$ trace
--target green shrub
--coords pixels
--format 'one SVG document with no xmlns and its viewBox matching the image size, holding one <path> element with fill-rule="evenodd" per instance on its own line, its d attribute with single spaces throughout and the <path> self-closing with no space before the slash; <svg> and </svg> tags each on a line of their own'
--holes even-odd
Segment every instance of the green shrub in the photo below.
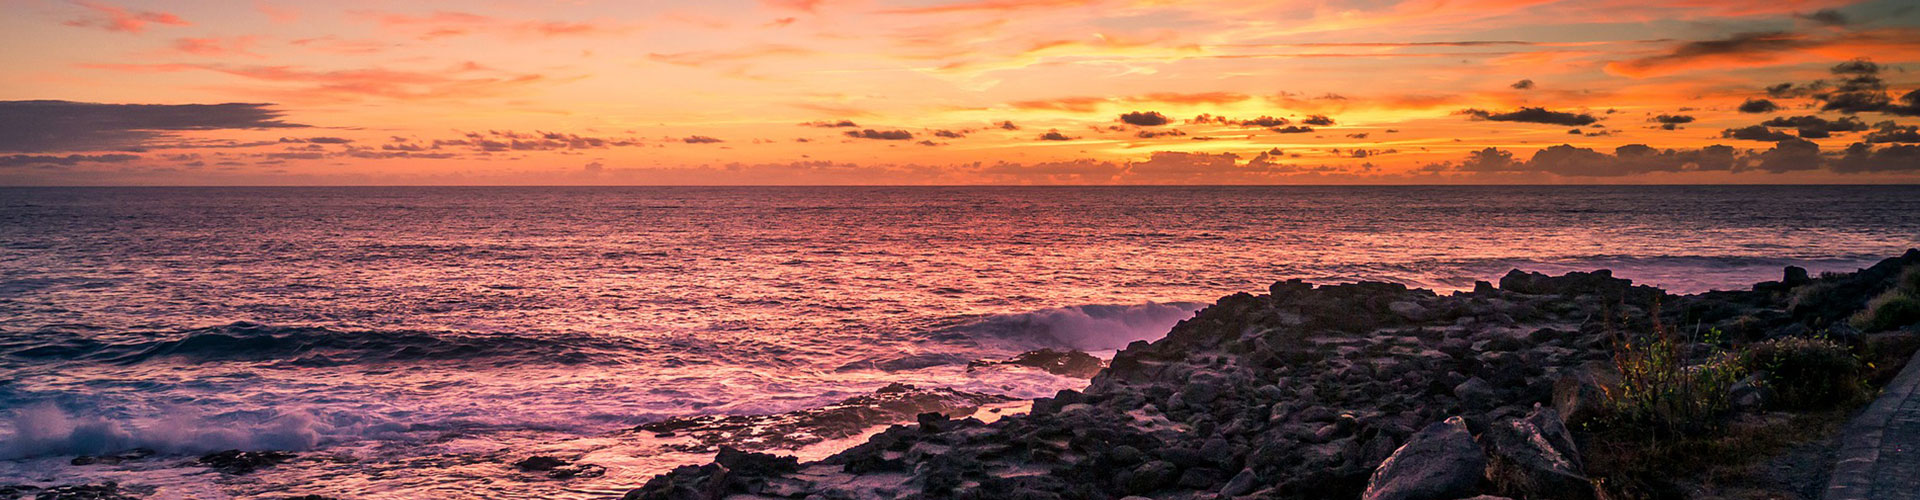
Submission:
<svg viewBox="0 0 1920 500">
<path fill-rule="evenodd" d="M 1920 266 L 1910 266 L 1902 272 L 1898 282 L 1886 291 L 1868 301 L 1865 308 L 1851 317 L 1849 322 L 1856 328 L 1863 331 L 1878 331 L 1895 329 L 1920 322 Z"/>
<path fill-rule="evenodd" d="M 1744 353 L 1745 363 L 1760 373 L 1760 384 L 1774 392 L 1772 406 L 1788 409 L 1818 409 L 1854 402 L 1865 396 L 1865 364 L 1846 347 L 1824 338 L 1788 337 L 1750 345 Z"/>
<path fill-rule="evenodd" d="M 1638 428 L 1653 434 L 1683 434 L 1714 428 L 1732 408 L 1729 389 L 1748 374 L 1740 357 L 1721 353 L 1699 364 L 1690 363 L 1686 352 L 1692 341 L 1658 322 L 1656 309 L 1654 323 L 1650 332 L 1636 336 L 1616 334 L 1612 361 L 1621 376 L 1618 386 L 1607 390 L 1607 411 L 1611 425 L 1627 428 Z"/>
</svg>

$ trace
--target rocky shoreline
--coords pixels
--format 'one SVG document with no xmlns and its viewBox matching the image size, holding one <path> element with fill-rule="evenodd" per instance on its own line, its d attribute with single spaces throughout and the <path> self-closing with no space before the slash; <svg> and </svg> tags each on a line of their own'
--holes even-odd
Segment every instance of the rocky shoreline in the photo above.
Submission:
<svg viewBox="0 0 1920 500">
<path fill-rule="evenodd" d="M 629 500 L 747 498 L 866 499 L 921 498 L 1013 499 L 1214 498 L 1336 499 L 1452 499 L 1488 495 L 1528 498 L 1592 499 L 1600 495 L 1579 450 L 1583 424 L 1605 411 L 1621 331 L 1644 331 L 1665 323 L 1712 336 L 1690 336 L 1675 352 L 1700 363 L 1725 345 L 1782 338 L 1818 338 L 1859 345 L 1878 335 L 1913 335 L 1911 322 L 1862 333 L 1848 322 L 1920 262 L 1917 250 L 1856 272 L 1815 277 L 1790 266 L 1781 281 L 1756 284 L 1750 290 L 1674 295 L 1599 271 L 1552 276 L 1518 271 L 1451 296 L 1379 282 L 1316 286 L 1299 280 L 1276 283 L 1263 295 L 1242 293 L 1223 298 L 1172 329 L 1163 340 L 1129 344 L 1081 390 L 1035 400 L 1032 412 L 987 422 L 922 413 L 917 424 L 894 426 L 853 448 L 816 462 L 723 448 L 713 463 L 679 468 L 627 493 Z M 1741 405 L 1757 405 L 1768 391 L 1744 379 L 1729 397 Z"/>
</svg>

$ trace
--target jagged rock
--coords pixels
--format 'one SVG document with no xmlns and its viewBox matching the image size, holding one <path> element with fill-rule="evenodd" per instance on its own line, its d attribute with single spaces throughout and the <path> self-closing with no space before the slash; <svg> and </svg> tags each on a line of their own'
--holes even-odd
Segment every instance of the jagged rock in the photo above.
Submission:
<svg viewBox="0 0 1920 500">
<path fill-rule="evenodd" d="M 109 465 L 119 464 L 125 461 L 136 460 L 154 455 L 156 451 L 146 448 L 135 448 L 135 449 L 120 453 L 100 456 L 86 455 L 77 456 L 69 461 L 71 465 L 78 466 L 98 464 Z"/>
<path fill-rule="evenodd" d="M 1132 470 L 1130 475 L 1125 482 L 1127 491 L 1135 494 L 1148 493 L 1172 485 L 1178 476 L 1178 468 L 1172 463 L 1162 459 L 1142 464 Z"/>
<path fill-rule="evenodd" d="M 514 465 L 522 470 L 529 471 L 549 471 L 559 467 L 569 465 L 569 461 L 553 457 L 541 456 L 535 455 L 514 463 Z"/>
<path fill-rule="evenodd" d="M 1553 387 L 1552 406 L 1565 425 L 1581 425 L 1599 417 L 1606 411 L 1606 394 L 1609 388 L 1618 386 L 1618 376 L 1612 367 L 1600 362 L 1593 362 L 1566 371 L 1555 382 Z"/>
<path fill-rule="evenodd" d="M 923 413 L 933 412 L 956 416 L 970 415 L 983 405 L 1009 401 L 1013 398 L 1000 395 L 975 393 L 944 388 L 922 388 L 894 382 L 870 394 L 852 397 L 832 405 L 772 415 L 712 415 L 671 419 L 637 426 L 631 431 L 651 433 L 658 437 L 688 437 L 690 442 L 668 443 L 667 447 L 683 451 L 712 451 L 724 446 L 751 447 L 755 449 L 792 449 L 826 440 L 853 436 L 873 426 L 910 420 Z"/>
<path fill-rule="evenodd" d="M 797 471 L 799 467 L 796 458 L 789 456 L 784 457 L 761 453 L 745 452 L 728 447 L 718 452 L 713 463 L 701 466 L 681 466 L 668 474 L 657 476 L 640 488 L 629 491 L 623 496 L 623 500 L 657 500 L 720 499 L 732 494 L 745 494 L 756 495 L 767 489 L 777 476 Z"/>
<path fill-rule="evenodd" d="M 1366 500 L 1451 500 L 1473 495 L 1486 465 L 1486 456 L 1468 430 L 1465 420 L 1456 416 L 1429 426 L 1417 433 L 1378 467 L 1372 476 L 1362 497 Z"/>
<path fill-rule="evenodd" d="M 605 474 L 605 467 L 594 464 L 576 464 L 566 460 L 553 457 L 541 456 L 532 456 L 513 464 L 519 469 L 529 472 L 544 472 L 548 476 L 555 479 L 568 479 L 578 477 L 597 477 Z"/>
<path fill-rule="evenodd" d="M 1549 500 L 1594 500 L 1596 495 L 1591 483 L 1585 474 L 1583 462 L 1572 437 L 1553 408 L 1543 408 L 1536 404 L 1534 410 L 1524 418 L 1502 421 L 1481 436 L 1490 456 L 1487 476 L 1502 494 L 1523 498 Z"/>
<path fill-rule="evenodd" d="M 1253 491 L 1258 480 L 1258 477 L 1252 469 L 1243 469 L 1231 478 L 1227 482 L 1221 489 L 1219 493 L 1223 496 L 1231 497 L 1243 495 Z"/>
<path fill-rule="evenodd" d="M 261 468 L 271 467 L 295 458 L 296 454 L 276 451 L 251 452 L 236 450 L 228 450 L 202 456 L 196 461 L 197 465 L 211 468 L 227 474 L 238 475 L 247 474 Z"/>
<path fill-rule="evenodd" d="M 1784 269 L 1784 277 L 1781 283 L 1789 287 L 1794 287 L 1806 284 L 1811 281 L 1808 270 L 1797 266 L 1786 266 Z"/>
<path fill-rule="evenodd" d="M 1452 389 L 1455 396 L 1470 406 L 1480 406 L 1490 404 L 1496 396 L 1496 392 L 1491 385 L 1479 377 L 1475 376 L 1457 385 Z"/>
<path fill-rule="evenodd" d="M 1770 397 L 1770 391 L 1759 382 L 1759 376 L 1755 374 L 1747 377 L 1731 386 L 1728 390 L 1728 399 L 1736 409 L 1750 410 L 1763 408 Z"/>
<path fill-rule="evenodd" d="M 1789 325 L 1827 327 L 1839 313 L 1850 314 L 1896 279 L 1900 267 L 1920 263 L 1920 250 L 1857 273 L 1814 277 L 1788 291 L 1777 286 L 1676 297 L 1599 272 L 1550 276 L 1521 272 L 1469 292 L 1444 296 L 1391 283 L 1365 283 L 1317 286 L 1299 281 L 1274 283 L 1265 295 L 1233 294 L 1178 324 L 1161 341 L 1133 341 L 1082 389 L 1035 400 L 1032 412 L 985 423 L 947 412 L 915 418 L 928 410 L 890 414 L 883 421 L 902 422 L 839 454 L 804 465 L 787 459 L 759 469 L 731 454 L 707 465 L 677 469 L 628 494 L 631 499 L 714 498 L 730 495 L 784 498 L 1116 498 L 1132 495 L 1188 499 L 1230 497 L 1293 500 L 1341 498 L 1463 498 L 1478 494 L 1490 460 L 1469 433 L 1479 430 L 1482 444 L 1500 441 L 1502 468 L 1545 460 L 1549 449 L 1572 461 L 1571 445 L 1518 446 L 1518 431 L 1500 429 L 1521 421 L 1546 441 L 1605 411 L 1604 389 L 1616 383 L 1608 360 L 1612 338 L 1602 318 L 1625 318 L 1619 328 L 1644 331 L 1652 313 L 1668 324 L 1695 323 L 1729 332 L 1731 341 L 1753 340 Z M 718 436 L 779 421 L 775 434 L 811 431 L 803 414 L 742 419 L 734 426 L 666 427 L 665 433 Z M 1452 450 L 1457 459 L 1416 459 Z M 1555 411 L 1529 411 L 1543 401 Z"/>
</svg>

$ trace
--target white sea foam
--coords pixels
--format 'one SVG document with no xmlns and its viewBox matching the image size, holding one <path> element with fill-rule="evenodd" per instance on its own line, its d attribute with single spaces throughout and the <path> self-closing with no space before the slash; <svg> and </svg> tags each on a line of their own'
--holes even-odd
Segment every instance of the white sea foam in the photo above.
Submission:
<svg viewBox="0 0 1920 500">
<path fill-rule="evenodd" d="M 1155 340 L 1165 336 L 1174 325 L 1193 316 L 1204 305 L 1196 303 L 1146 303 L 1131 305 L 1085 305 L 1046 309 L 1024 313 L 990 316 L 960 328 L 968 332 L 1026 344 L 1032 347 L 1067 348 L 1088 351 L 1103 351 L 1119 349 L 1134 341 Z"/>
<path fill-rule="evenodd" d="M 308 450 L 333 442 L 364 437 L 391 436 L 401 432 L 403 427 L 385 422 L 334 422 L 303 411 L 279 412 L 245 421 L 234 419 L 218 421 L 184 413 L 167 413 L 158 418 L 141 421 L 118 421 L 95 415 L 76 415 L 50 403 L 41 403 L 14 411 L 10 418 L 13 433 L 0 440 L 0 459 L 71 455 L 102 455 L 142 448 L 173 454 L 190 454 L 231 449 L 254 450 Z"/>
</svg>

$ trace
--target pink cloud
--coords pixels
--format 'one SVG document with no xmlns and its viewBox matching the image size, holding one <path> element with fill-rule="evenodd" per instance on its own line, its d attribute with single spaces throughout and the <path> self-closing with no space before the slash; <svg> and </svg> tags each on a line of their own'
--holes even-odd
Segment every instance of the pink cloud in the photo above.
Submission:
<svg viewBox="0 0 1920 500">
<path fill-rule="evenodd" d="M 74 0 L 75 4 L 92 10 L 93 16 L 66 21 L 65 25 L 79 27 L 96 27 L 115 32 L 140 33 L 150 24 L 159 24 L 177 26 L 186 26 L 192 24 L 178 16 L 170 13 L 153 11 L 130 11 L 121 7 L 83 0 Z"/>
</svg>

